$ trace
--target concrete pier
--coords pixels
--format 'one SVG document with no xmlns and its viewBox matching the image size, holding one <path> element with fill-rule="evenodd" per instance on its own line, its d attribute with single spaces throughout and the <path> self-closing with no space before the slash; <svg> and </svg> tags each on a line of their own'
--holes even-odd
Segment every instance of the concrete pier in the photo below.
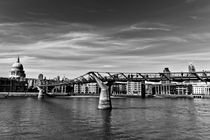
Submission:
<svg viewBox="0 0 210 140">
<path fill-rule="evenodd" d="M 110 96 L 109 87 L 103 83 L 100 79 L 98 79 L 96 75 L 93 73 L 92 76 L 93 76 L 100 87 L 101 89 L 99 100 L 98 109 L 106 110 L 107 109 L 112 109 L 111 99 Z"/>
<path fill-rule="evenodd" d="M 145 81 L 141 83 L 141 97 L 144 98 L 145 98 L 146 91 L 145 86 Z"/>
<path fill-rule="evenodd" d="M 38 95 L 38 99 L 40 99 L 44 98 L 44 90 L 41 88 L 37 86 L 37 87 L 39 91 Z"/>
</svg>

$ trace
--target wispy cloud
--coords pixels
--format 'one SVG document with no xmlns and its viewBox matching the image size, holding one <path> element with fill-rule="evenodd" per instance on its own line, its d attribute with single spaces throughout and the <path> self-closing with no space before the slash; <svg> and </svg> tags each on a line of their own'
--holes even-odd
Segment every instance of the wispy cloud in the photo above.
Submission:
<svg viewBox="0 0 210 140">
<path fill-rule="evenodd" d="M 0 55 L 0 64 L 4 66 L 4 71 L 14 62 L 17 55 L 21 55 L 21 61 L 24 65 L 29 77 L 35 77 L 42 72 L 48 76 L 54 76 L 58 74 L 62 75 L 71 76 L 71 72 L 77 75 L 91 70 L 104 71 L 160 71 L 165 66 L 174 64 L 179 65 L 180 62 L 185 63 L 189 60 L 199 52 L 201 55 L 203 50 L 208 50 L 208 47 L 204 44 L 202 44 L 198 47 L 190 42 L 197 40 L 208 42 L 210 36 L 208 32 L 204 33 L 195 33 L 197 34 L 186 33 L 174 34 L 170 32 L 178 27 L 161 23 L 150 23 L 146 26 L 141 26 L 145 24 L 134 24 L 136 29 L 124 31 L 125 26 L 114 27 L 107 29 L 101 29 L 96 26 L 91 26 L 87 24 L 72 23 L 64 22 L 54 24 L 42 23 L 32 23 L 4 23 L 0 24 L 0 34 L 1 38 L 0 47 L 1 54 Z M 127 34 L 131 33 L 136 33 L 136 30 L 141 32 L 132 37 Z M 146 33 L 151 32 L 158 35 L 151 35 Z M 151 69 L 151 65 L 156 68 Z M 203 59 L 195 59 L 199 61 Z M 147 34 L 143 36 L 140 34 Z M 7 63 L 8 67 L 5 67 Z"/>
<path fill-rule="evenodd" d="M 145 31 L 143 30 L 150 31 L 157 31 L 155 30 L 164 31 L 170 31 L 170 29 L 166 28 L 162 28 L 148 27 L 141 27 L 131 26 L 131 27 L 123 29 L 122 31 L 131 31 L 140 30 Z"/>
<path fill-rule="evenodd" d="M 188 34 L 187 37 L 188 38 L 195 41 L 209 42 L 210 38 L 210 32 L 203 32 L 201 33 L 196 33 Z"/>
<path fill-rule="evenodd" d="M 191 3 L 196 1 L 198 0 L 185 0 L 186 3 Z"/>
<path fill-rule="evenodd" d="M 143 22 L 141 23 L 137 23 L 132 25 L 128 27 L 123 28 L 121 31 L 171 31 L 172 27 L 170 25 L 158 23 L 153 23 Z"/>
</svg>

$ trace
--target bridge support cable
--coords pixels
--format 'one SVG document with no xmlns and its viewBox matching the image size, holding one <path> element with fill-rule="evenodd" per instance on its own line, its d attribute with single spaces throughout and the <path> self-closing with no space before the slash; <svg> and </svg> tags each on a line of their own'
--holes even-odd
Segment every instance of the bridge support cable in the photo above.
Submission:
<svg viewBox="0 0 210 140">
<path fill-rule="evenodd" d="M 200 80 L 204 82 L 206 82 L 206 80 L 205 80 L 198 75 L 199 74 L 192 72 L 194 73 L 190 73 Z"/>
<path fill-rule="evenodd" d="M 202 76 L 205 77 L 205 81 L 207 84 L 207 81 L 209 81 L 207 74 L 205 71 L 203 71 Z"/>
<path fill-rule="evenodd" d="M 89 81 L 95 81 L 94 77 L 90 74 L 87 75 L 89 75 L 88 80 Z"/>
<path fill-rule="evenodd" d="M 106 73 L 113 79 L 115 79 L 115 77 L 108 72 Z"/>
<path fill-rule="evenodd" d="M 97 74 L 103 81 L 104 77 L 98 72 L 97 73 Z"/>
<path fill-rule="evenodd" d="M 127 80 L 128 80 L 128 77 L 123 73 L 119 73 Z"/>
<path fill-rule="evenodd" d="M 81 77 L 82 81 L 83 82 L 88 82 L 88 80 L 83 76 Z"/>
<path fill-rule="evenodd" d="M 168 81 L 172 82 L 170 81 L 173 81 L 173 78 L 170 77 L 170 73 L 160 73 L 160 75 L 163 79 L 164 76 Z"/>
<path fill-rule="evenodd" d="M 147 80 L 148 76 L 149 75 L 145 76 L 140 73 L 136 73 L 139 75 L 145 80 L 143 81 L 148 81 L 148 78 Z"/>
</svg>

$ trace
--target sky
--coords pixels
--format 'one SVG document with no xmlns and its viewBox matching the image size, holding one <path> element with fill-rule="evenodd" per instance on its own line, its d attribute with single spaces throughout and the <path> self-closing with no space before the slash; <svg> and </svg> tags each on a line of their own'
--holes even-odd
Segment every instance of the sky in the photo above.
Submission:
<svg viewBox="0 0 210 140">
<path fill-rule="evenodd" d="M 73 78 L 84 74 L 90 71 L 128 72 L 160 72 L 166 67 L 175 72 L 187 71 L 189 63 L 193 63 L 197 71 L 206 70 L 210 70 L 210 0 L 0 0 L 0 76 L 5 77 L 9 76 L 9 72 L 13 63 L 17 61 L 17 56 L 19 55 L 27 76 L 31 78 L 36 78 L 41 72 L 48 78 L 52 78 L 58 75 Z"/>
</svg>

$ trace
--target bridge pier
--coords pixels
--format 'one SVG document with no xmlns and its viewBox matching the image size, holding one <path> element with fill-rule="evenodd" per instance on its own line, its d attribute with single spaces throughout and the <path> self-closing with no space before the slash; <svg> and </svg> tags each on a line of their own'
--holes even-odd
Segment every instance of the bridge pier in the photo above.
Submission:
<svg viewBox="0 0 210 140">
<path fill-rule="evenodd" d="M 145 81 L 141 83 L 141 97 L 144 98 L 145 98 L 146 90 L 145 85 Z"/>
<path fill-rule="evenodd" d="M 109 91 L 108 89 L 101 89 L 101 91 L 99 99 L 98 109 L 112 109 L 111 100 L 108 90 Z"/>
<path fill-rule="evenodd" d="M 38 99 L 40 99 L 44 98 L 44 90 L 41 88 L 37 86 L 37 87 L 39 91 L 38 95 Z"/>
<path fill-rule="evenodd" d="M 93 72 L 92 75 L 95 79 L 99 86 L 100 86 L 101 90 L 100 94 L 99 99 L 98 109 L 105 110 L 111 110 L 112 108 L 111 100 L 110 96 L 110 92 L 109 87 L 102 82 Z"/>
</svg>

